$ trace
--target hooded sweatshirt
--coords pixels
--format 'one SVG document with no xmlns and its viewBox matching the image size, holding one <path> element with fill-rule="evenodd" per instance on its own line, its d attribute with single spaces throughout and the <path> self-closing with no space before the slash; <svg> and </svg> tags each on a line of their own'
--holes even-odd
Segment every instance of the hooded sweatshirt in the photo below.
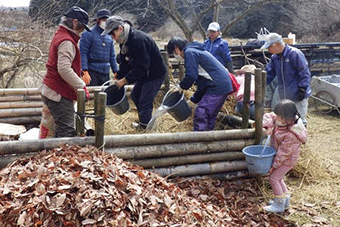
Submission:
<svg viewBox="0 0 340 227">
<path fill-rule="evenodd" d="M 280 126 L 276 120 L 276 114 L 273 112 L 264 114 L 263 119 L 263 128 L 274 128 L 271 137 L 271 146 L 276 149 L 276 154 L 273 161 L 272 167 L 275 169 L 282 165 L 293 166 L 297 163 L 301 149 L 301 144 L 306 143 L 307 139 L 307 131 L 300 118 L 297 123 L 293 125 Z"/>
<path fill-rule="evenodd" d="M 227 70 L 212 54 L 205 50 L 203 44 L 197 42 L 193 42 L 186 45 L 184 49 L 185 69 L 186 67 L 185 75 L 184 79 L 180 83 L 180 87 L 186 90 L 190 88 L 194 82 L 197 86 L 197 90 L 194 95 L 190 100 L 197 104 L 204 95 L 227 95 L 233 90 L 229 74 Z"/>
</svg>

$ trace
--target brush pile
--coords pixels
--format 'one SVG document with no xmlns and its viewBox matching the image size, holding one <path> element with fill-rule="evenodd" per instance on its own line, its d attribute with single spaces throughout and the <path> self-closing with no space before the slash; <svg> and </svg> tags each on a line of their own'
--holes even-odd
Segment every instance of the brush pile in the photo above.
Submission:
<svg viewBox="0 0 340 227">
<path fill-rule="evenodd" d="M 173 183 L 168 182 L 158 175 L 111 155 L 106 154 L 91 146 L 83 148 L 76 146 L 71 147 L 66 145 L 48 152 L 44 151 L 33 157 L 18 159 L 0 172 L 0 226 L 102 226 L 193 226 L 241 226 L 245 223 L 268 222 L 268 215 L 257 212 L 258 208 L 254 205 L 254 201 L 242 203 L 234 209 L 230 209 L 229 203 L 218 206 L 206 199 L 210 196 L 204 194 L 198 199 L 193 197 L 193 191 L 188 194 Z M 226 195 L 215 198 L 217 192 L 211 188 L 211 196 L 215 201 L 230 200 L 237 195 L 232 193 L 228 188 L 220 189 L 220 193 Z M 247 195 L 237 199 L 248 200 Z M 240 213 L 240 208 L 244 210 L 245 205 L 250 207 Z M 253 222 L 253 211 L 257 215 Z M 225 194 L 224 190 L 228 190 L 229 194 Z"/>
</svg>

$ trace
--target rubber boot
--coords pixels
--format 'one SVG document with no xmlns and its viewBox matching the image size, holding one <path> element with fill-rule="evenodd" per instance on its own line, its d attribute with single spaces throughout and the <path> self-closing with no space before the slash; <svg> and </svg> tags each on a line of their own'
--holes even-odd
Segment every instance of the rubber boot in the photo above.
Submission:
<svg viewBox="0 0 340 227">
<path fill-rule="evenodd" d="M 272 204 L 268 206 L 264 206 L 266 207 L 262 208 L 268 212 L 275 213 L 280 213 L 284 212 L 284 209 L 286 198 L 285 196 L 276 196 L 275 195 L 273 204 Z"/>
<path fill-rule="evenodd" d="M 286 199 L 284 209 L 287 210 L 289 209 L 290 205 L 290 203 L 291 193 L 287 192 L 286 194 L 285 192 L 285 197 Z M 268 204 L 270 205 L 274 203 L 274 200 L 269 200 Z"/>
<path fill-rule="evenodd" d="M 288 193 L 285 193 L 286 198 L 285 203 L 284 209 L 287 210 L 285 209 L 289 209 L 290 205 L 290 203 L 291 193 L 287 192 Z"/>
</svg>

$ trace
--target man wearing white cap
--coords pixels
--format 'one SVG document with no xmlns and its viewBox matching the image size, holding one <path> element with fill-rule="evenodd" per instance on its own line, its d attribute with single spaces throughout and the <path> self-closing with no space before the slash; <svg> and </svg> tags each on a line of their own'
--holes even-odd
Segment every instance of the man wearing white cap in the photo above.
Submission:
<svg viewBox="0 0 340 227">
<path fill-rule="evenodd" d="M 233 73 L 233 65 L 228 44 L 225 40 L 223 40 L 221 36 L 220 26 L 217 22 L 214 22 L 210 23 L 207 30 L 208 30 L 208 38 L 204 43 L 204 48 L 208 51 L 227 68 L 229 72 Z"/>
<path fill-rule="evenodd" d="M 308 63 L 303 53 L 298 49 L 288 45 L 283 42 L 282 36 L 276 33 L 270 33 L 267 37 L 267 39 L 261 49 L 267 49 L 272 54 L 271 59 L 266 68 L 267 74 L 267 85 L 276 77 L 278 78 L 278 88 L 280 99 L 289 99 L 295 102 L 304 124 L 307 125 L 307 119 L 306 119 L 308 104 L 308 98 L 311 94 L 310 82 L 311 74 L 308 67 Z"/>
</svg>

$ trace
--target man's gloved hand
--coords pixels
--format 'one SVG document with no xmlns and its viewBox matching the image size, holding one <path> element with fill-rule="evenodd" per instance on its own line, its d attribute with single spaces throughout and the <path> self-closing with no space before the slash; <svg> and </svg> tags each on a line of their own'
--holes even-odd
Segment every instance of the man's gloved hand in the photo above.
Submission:
<svg viewBox="0 0 340 227">
<path fill-rule="evenodd" d="M 83 88 L 85 92 L 85 101 L 87 102 L 90 98 L 90 94 L 86 86 L 83 87 L 85 88 Z"/>
<path fill-rule="evenodd" d="M 301 101 L 305 98 L 306 92 L 306 88 L 300 87 L 297 94 L 297 99 L 296 97 L 297 101 Z"/>
<path fill-rule="evenodd" d="M 184 90 L 179 86 L 181 85 L 176 85 L 175 90 L 176 91 L 180 92 L 178 93 L 183 93 Z"/>
<path fill-rule="evenodd" d="M 88 71 L 82 71 L 83 76 L 82 77 L 83 82 L 84 81 L 86 85 L 89 85 L 91 80 L 91 77 Z"/>
</svg>

